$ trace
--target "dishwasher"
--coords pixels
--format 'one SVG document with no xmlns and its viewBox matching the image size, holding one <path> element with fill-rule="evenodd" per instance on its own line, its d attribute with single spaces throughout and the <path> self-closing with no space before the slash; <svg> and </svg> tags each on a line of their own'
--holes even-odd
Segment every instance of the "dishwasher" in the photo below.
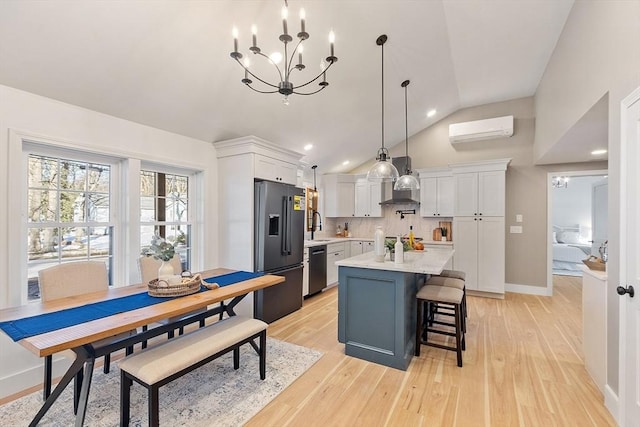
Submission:
<svg viewBox="0 0 640 427">
<path fill-rule="evenodd" d="M 309 295 L 312 295 L 321 291 L 326 287 L 326 275 L 327 253 L 327 249 L 326 245 L 321 245 L 319 246 L 313 246 L 309 248 Z"/>
</svg>

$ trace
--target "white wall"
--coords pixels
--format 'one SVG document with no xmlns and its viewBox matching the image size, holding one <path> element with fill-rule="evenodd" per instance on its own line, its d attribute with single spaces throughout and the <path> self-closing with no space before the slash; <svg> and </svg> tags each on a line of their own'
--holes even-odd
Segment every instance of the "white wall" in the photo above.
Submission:
<svg viewBox="0 0 640 427">
<path fill-rule="evenodd" d="M 609 94 L 609 129 L 608 133 L 609 153 L 609 223 L 608 234 L 609 242 L 607 328 L 607 384 L 616 395 L 618 391 L 619 299 L 614 291 L 619 281 L 620 257 L 618 219 L 620 215 L 620 140 L 621 100 L 640 85 L 640 46 L 640 2 L 624 0 L 594 1 L 587 0 L 576 0 L 536 93 L 536 128 L 534 151 L 538 159 L 552 146 L 605 94 Z"/>
<path fill-rule="evenodd" d="M 4 86 L 0 86 L 0 187 L 0 308 L 21 303 L 10 294 L 8 285 L 15 276 L 15 266 L 19 264 L 20 255 L 11 250 L 15 246 L 8 237 L 21 224 L 9 223 L 10 210 L 16 209 L 15 200 L 9 200 L 9 182 L 21 182 L 25 177 L 9 177 L 15 160 L 16 147 L 9 147 L 17 141 L 9 135 L 16 132 L 40 136 L 50 140 L 61 141 L 65 146 L 83 150 L 106 153 L 115 156 L 176 165 L 202 171 L 205 183 L 199 196 L 202 200 L 203 221 L 200 225 L 203 231 L 202 250 L 194 262 L 194 270 L 218 267 L 216 199 L 217 195 L 216 175 L 217 165 L 215 149 L 211 144 L 81 108 Z M 32 354 L 0 333 L 0 397 L 13 393 L 42 381 L 42 360 Z M 57 374 L 62 365 L 56 364 Z"/>
</svg>

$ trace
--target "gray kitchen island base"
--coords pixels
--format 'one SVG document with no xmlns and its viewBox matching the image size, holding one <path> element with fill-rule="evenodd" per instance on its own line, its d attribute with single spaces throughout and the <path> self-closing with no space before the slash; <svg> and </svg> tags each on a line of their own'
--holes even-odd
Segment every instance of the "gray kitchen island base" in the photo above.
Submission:
<svg viewBox="0 0 640 427">
<path fill-rule="evenodd" d="M 411 272 L 391 271 L 386 270 L 339 266 L 338 317 L 338 340 L 345 345 L 345 354 L 376 363 L 403 370 L 408 368 L 414 353 L 416 326 L 416 294 L 426 275 Z"/>
</svg>

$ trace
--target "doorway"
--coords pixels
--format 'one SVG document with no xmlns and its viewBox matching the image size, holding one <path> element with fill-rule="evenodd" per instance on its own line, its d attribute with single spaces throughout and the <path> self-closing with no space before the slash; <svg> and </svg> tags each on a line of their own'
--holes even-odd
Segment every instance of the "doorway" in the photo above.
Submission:
<svg viewBox="0 0 640 427">
<path fill-rule="evenodd" d="M 553 289 L 553 275 L 582 276 L 582 260 L 593 254 L 599 256 L 598 250 L 602 242 L 606 240 L 607 206 L 607 170 L 588 170 L 586 171 L 575 171 L 553 172 L 548 173 L 548 207 L 547 284 L 547 295 L 552 295 Z"/>
</svg>

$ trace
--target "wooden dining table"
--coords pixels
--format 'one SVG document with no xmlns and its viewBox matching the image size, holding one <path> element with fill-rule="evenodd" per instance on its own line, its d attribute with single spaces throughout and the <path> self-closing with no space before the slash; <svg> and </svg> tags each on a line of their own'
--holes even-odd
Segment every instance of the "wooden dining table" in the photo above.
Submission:
<svg viewBox="0 0 640 427">
<path fill-rule="evenodd" d="M 84 378 L 80 392 L 75 425 L 82 426 L 84 422 L 93 369 L 96 358 L 141 342 L 206 318 L 225 313 L 230 316 L 235 315 L 234 308 L 247 294 L 283 282 L 285 277 L 271 275 L 264 275 L 217 288 L 180 297 L 172 298 L 160 303 L 82 323 L 76 325 L 21 339 L 18 343 L 36 355 L 43 357 L 69 349 L 76 353 L 76 358 L 29 425 L 35 427 L 62 392 L 79 372 L 84 369 Z M 32 304 L 0 310 L 0 322 L 25 318 L 136 294 L 148 291 L 146 283 L 113 288 L 103 291 L 74 296 L 37 304 Z M 111 337 L 132 330 L 137 332 L 130 337 L 96 349 L 93 344 L 105 338 Z M 201 272 L 204 279 L 235 272 L 234 270 L 219 268 Z M 169 323 L 142 331 L 142 327 L 164 319 L 174 319 Z M 185 319 L 179 317 L 202 308 L 207 309 Z"/>
</svg>

